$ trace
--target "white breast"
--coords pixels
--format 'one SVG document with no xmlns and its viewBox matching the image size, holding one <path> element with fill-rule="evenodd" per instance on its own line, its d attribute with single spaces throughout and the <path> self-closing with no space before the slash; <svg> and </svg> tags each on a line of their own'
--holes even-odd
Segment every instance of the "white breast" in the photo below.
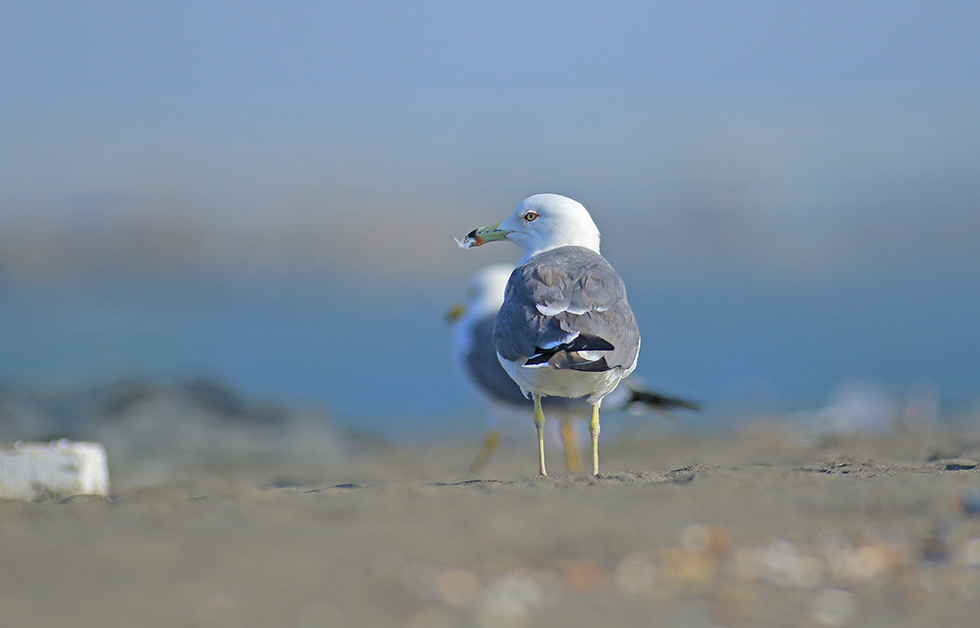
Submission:
<svg viewBox="0 0 980 628">
<path fill-rule="evenodd" d="M 525 393 L 531 392 L 549 396 L 573 398 L 588 397 L 587 402 L 592 403 L 604 397 L 615 389 L 621 380 L 635 368 L 635 363 L 627 370 L 616 368 L 600 372 L 590 372 L 562 369 L 531 367 L 501 358 L 498 353 L 498 358 L 506 371 Z"/>
</svg>

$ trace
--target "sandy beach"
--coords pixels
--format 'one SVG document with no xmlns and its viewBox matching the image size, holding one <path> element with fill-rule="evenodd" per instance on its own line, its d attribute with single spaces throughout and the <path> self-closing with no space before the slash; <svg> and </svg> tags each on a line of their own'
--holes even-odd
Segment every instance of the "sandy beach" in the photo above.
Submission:
<svg viewBox="0 0 980 628">
<path fill-rule="evenodd" d="M 553 478 L 534 477 L 533 443 L 507 442 L 477 480 L 462 477 L 480 438 L 410 447 L 307 430 L 273 453 L 237 447 L 235 452 L 162 461 L 150 454 L 126 455 L 108 443 L 114 486 L 110 498 L 78 497 L 55 503 L 0 503 L 0 624 L 7 628 L 32 626 L 435 626 L 973 626 L 980 606 L 980 517 L 975 515 L 980 487 L 980 436 L 954 428 L 912 433 L 813 437 L 770 425 L 735 433 L 697 435 L 644 431 L 603 442 L 601 477 L 561 475 L 556 457 Z"/>
</svg>

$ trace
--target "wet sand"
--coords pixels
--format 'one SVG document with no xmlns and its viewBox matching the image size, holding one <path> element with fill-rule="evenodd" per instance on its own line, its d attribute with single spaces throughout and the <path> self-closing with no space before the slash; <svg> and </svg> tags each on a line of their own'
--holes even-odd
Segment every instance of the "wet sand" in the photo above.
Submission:
<svg viewBox="0 0 980 628">
<path fill-rule="evenodd" d="M 309 435 L 303 452 L 182 459 L 170 463 L 116 455 L 111 498 L 78 497 L 58 503 L 0 503 L 0 624 L 4 626 L 434 626 L 974 626 L 980 606 L 980 516 L 974 515 L 980 483 L 980 435 L 959 430 L 806 439 L 772 427 L 718 436 L 643 433 L 602 443 L 602 476 L 562 476 L 557 455 L 551 465 L 555 477 L 535 478 L 533 448 L 524 442 L 506 443 L 478 480 L 461 478 L 480 439 L 426 446 L 396 446 L 368 441 L 323 443 L 323 455 Z"/>
</svg>

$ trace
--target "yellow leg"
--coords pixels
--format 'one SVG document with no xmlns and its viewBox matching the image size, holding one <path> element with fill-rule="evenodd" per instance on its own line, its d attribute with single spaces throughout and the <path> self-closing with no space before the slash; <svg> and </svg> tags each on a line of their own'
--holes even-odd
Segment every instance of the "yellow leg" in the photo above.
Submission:
<svg viewBox="0 0 980 628">
<path fill-rule="evenodd" d="M 577 473 L 581 472 L 582 466 L 582 461 L 578 445 L 577 431 L 576 426 L 573 420 L 567 417 L 562 417 L 562 434 L 565 451 L 568 470 L 572 473 Z"/>
<path fill-rule="evenodd" d="M 600 431 L 599 416 L 600 401 L 594 404 L 592 410 L 592 417 L 590 423 L 590 431 L 592 447 L 593 469 L 593 474 L 597 476 L 599 472 L 598 451 L 598 438 Z"/>
<path fill-rule="evenodd" d="M 471 465 L 468 471 L 468 475 L 474 475 L 480 471 L 486 464 L 500 442 L 500 433 L 496 430 L 492 430 L 487 435 L 485 440 L 474 461 Z"/>
<path fill-rule="evenodd" d="M 534 421 L 537 429 L 539 454 L 539 473 L 543 476 L 547 476 L 544 451 L 544 429 L 545 419 L 541 405 L 541 396 L 537 394 L 532 394 L 534 403 L 534 413 L 535 417 Z"/>
</svg>

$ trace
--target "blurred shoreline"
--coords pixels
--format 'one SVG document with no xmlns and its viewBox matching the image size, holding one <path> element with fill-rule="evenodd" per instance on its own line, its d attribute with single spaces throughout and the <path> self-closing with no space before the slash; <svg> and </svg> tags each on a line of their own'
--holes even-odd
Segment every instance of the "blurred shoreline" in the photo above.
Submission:
<svg viewBox="0 0 980 628">
<path fill-rule="evenodd" d="M 384 451 L 420 452 L 431 446 L 457 450 L 453 457 L 460 460 L 474 455 L 487 430 L 486 420 L 478 407 L 444 420 L 417 423 L 407 414 L 381 421 L 354 421 L 319 410 L 246 394 L 214 380 L 195 378 L 172 383 L 133 379 L 119 380 L 99 386 L 34 388 L 0 385 L 0 444 L 28 441 L 83 440 L 103 443 L 109 452 L 110 471 L 119 486 L 174 482 L 178 477 L 191 482 L 195 473 L 225 468 L 283 466 L 340 470 L 361 454 Z M 794 411 L 733 406 L 717 409 L 705 418 L 697 414 L 613 413 L 603 418 L 603 442 L 621 449 L 634 442 L 746 439 L 768 439 L 778 447 L 801 449 L 842 440 L 875 440 L 928 438 L 932 434 L 973 433 L 979 424 L 976 411 L 953 415 L 941 407 L 937 391 L 928 387 L 910 390 L 905 398 L 893 396 L 887 389 L 866 381 L 855 381 L 838 388 L 825 407 Z M 529 450 L 533 437 L 532 418 L 516 412 L 510 417 L 498 416 L 495 428 L 502 431 L 504 448 L 513 451 Z M 385 430 L 392 420 L 403 422 L 399 429 Z M 557 439 L 549 446 L 556 456 L 560 446 Z M 461 461 L 456 476 L 469 465 Z M 585 440 L 584 417 L 579 436 Z"/>
<path fill-rule="evenodd" d="M 251 395 L 321 411 L 346 424 L 369 423 L 392 435 L 452 429 L 457 415 L 479 416 L 483 411 L 452 371 L 444 311 L 459 298 L 467 276 L 405 280 L 395 277 L 366 281 L 341 274 L 280 277 L 183 277 L 179 281 L 131 280 L 72 281 L 63 284 L 0 288 L 0 314 L 0 382 L 30 389 L 96 387 L 127 378 L 166 383 L 204 376 Z M 691 421 L 701 425 L 749 413 L 790 412 L 825 406 L 838 388 L 858 380 L 883 388 L 899 399 L 922 387 L 935 390 L 945 416 L 975 415 L 980 405 L 976 383 L 980 343 L 972 313 L 980 310 L 980 291 L 973 271 L 955 264 L 887 272 L 856 269 L 836 276 L 768 279 L 749 274 L 656 277 L 622 269 L 645 342 L 637 373 L 649 386 L 703 402 L 707 413 Z"/>
</svg>

